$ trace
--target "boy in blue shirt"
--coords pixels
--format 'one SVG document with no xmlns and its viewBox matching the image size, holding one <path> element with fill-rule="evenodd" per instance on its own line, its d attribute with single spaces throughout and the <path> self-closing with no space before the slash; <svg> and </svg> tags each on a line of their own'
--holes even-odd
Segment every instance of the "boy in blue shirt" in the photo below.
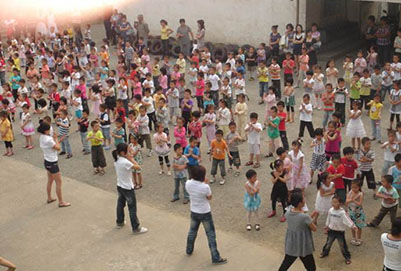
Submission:
<svg viewBox="0 0 401 271">
<path fill-rule="evenodd" d="M 191 136 L 189 141 L 189 145 L 186 146 L 184 152 L 184 156 L 186 156 L 188 160 L 187 167 L 189 174 L 189 178 L 193 178 L 190 176 L 192 176 L 191 171 L 194 166 L 198 166 L 201 157 L 200 154 L 200 150 L 198 146 L 197 145 L 198 141 L 196 137 L 195 136 Z"/>
</svg>

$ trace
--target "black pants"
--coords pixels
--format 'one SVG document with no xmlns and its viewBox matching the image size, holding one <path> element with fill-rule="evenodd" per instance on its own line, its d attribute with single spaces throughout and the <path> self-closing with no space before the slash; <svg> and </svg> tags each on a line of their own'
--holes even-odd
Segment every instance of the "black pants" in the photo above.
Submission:
<svg viewBox="0 0 401 271">
<path fill-rule="evenodd" d="M 343 125 L 345 124 L 346 108 L 346 104 L 344 103 L 335 103 L 335 112 L 337 112 L 341 113 L 341 120 L 340 120 Z"/>
<path fill-rule="evenodd" d="M 365 107 L 364 108 L 365 110 L 369 110 L 369 106 L 367 105 L 370 101 L 370 95 L 362 95 L 360 96 L 361 104 L 361 108 Z"/>
<path fill-rule="evenodd" d="M 275 94 L 277 99 L 278 98 L 280 101 L 281 99 L 281 84 L 280 80 L 272 80 L 272 84 L 275 88 L 276 90 Z"/>
<path fill-rule="evenodd" d="M 148 113 L 147 115 L 149 119 L 149 121 L 148 125 L 150 130 L 152 130 L 152 122 L 154 125 L 155 131 L 156 129 L 156 125 L 157 121 L 155 113 L 155 111 L 151 113 Z"/>
<path fill-rule="evenodd" d="M 352 258 L 349 251 L 347 245 L 345 238 L 345 232 L 343 231 L 336 231 L 329 229 L 327 237 L 326 243 L 323 248 L 322 254 L 324 255 L 328 255 L 330 251 L 332 245 L 335 240 L 337 239 L 339 245 L 344 258 L 348 260 Z"/>
<path fill-rule="evenodd" d="M 6 149 L 7 148 L 13 148 L 13 145 L 11 141 L 4 141 Z"/>
<path fill-rule="evenodd" d="M 390 45 L 378 45 L 378 60 L 379 64 L 383 66 L 385 62 L 391 61 L 390 60 Z"/>
<path fill-rule="evenodd" d="M 312 122 L 302 121 L 301 119 L 300 123 L 299 134 L 299 138 L 302 138 L 304 135 L 305 126 L 308 130 L 309 134 L 311 138 L 314 138 L 315 136 L 314 131 L 313 124 Z"/>
<path fill-rule="evenodd" d="M 168 155 L 166 155 L 165 157 L 164 155 L 164 160 L 166 164 L 167 167 L 170 167 L 170 163 Z M 162 165 L 163 165 L 163 156 L 158 156 L 159 164 Z"/>
<path fill-rule="evenodd" d="M 301 260 L 304 266 L 307 271 L 315 271 L 316 269 L 316 265 L 314 259 L 313 254 L 311 254 L 304 257 L 299 257 Z M 294 262 L 298 257 L 294 256 L 291 256 L 286 254 L 284 259 L 279 269 L 279 271 L 285 271 L 289 269 Z"/>
<path fill-rule="evenodd" d="M 375 176 L 372 168 L 370 171 L 361 171 L 361 176 L 360 178 L 361 185 L 362 187 L 363 183 L 365 176 L 366 178 L 368 189 L 376 189 Z"/>
<path fill-rule="evenodd" d="M 167 39 L 163 40 L 165 39 L 161 40 L 162 44 L 162 54 L 163 58 L 164 56 L 168 56 L 169 54 L 169 39 Z"/>
<path fill-rule="evenodd" d="M 190 123 L 191 115 L 191 111 L 184 111 L 183 109 L 182 114 L 183 119 L 184 117 L 184 126 L 186 130 L 187 134 L 189 134 L 188 125 L 189 121 Z"/>
<path fill-rule="evenodd" d="M 275 213 L 276 209 L 276 205 L 277 201 L 280 201 L 282 205 L 283 211 L 283 215 L 285 214 L 285 210 L 287 202 L 287 198 L 281 199 L 281 198 L 279 199 L 275 197 L 273 198 L 272 199 L 272 209 Z"/>
<path fill-rule="evenodd" d="M 286 131 L 279 131 L 281 140 L 282 142 L 282 144 L 286 151 L 287 150 L 288 152 L 289 148 L 289 147 L 287 135 Z"/>
<path fill-rule="evenodd" d="M 136 201 L 135 190 L 134 189 L 128 190 L 117 186 L 118 195 L 117 206 L 117 218 L 116 223 L 119 224 L 123 224 L 124 222 L 124 209 L 125 205 L 128 205 L 129 212 L 132 229 L 134 231 L 139 229 L 139 221 L 137 217 L 137 205 Z"/>
<path fill-rule="evenodd" d="M 390 117 L 390 121 L 393 122 L 394 120 L 395 117 L 397 123 L 400 122 L 400 114 L 397 114 L 391 113 Z"/>
</svg>

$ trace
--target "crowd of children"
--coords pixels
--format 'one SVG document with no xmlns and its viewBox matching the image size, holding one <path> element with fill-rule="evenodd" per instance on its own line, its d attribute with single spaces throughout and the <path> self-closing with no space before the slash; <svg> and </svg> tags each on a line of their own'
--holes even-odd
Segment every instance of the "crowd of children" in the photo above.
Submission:
<svg viewBox="0 0 401 271">
<path fill-rule="evenodd" d="M 195 48 L 187 59 L 181 52 L 175 63 L 167 57 L 150 56 L 141 38 L 136 45 L 119 39 L 116 52 L 110 48 L 106 39 L 100 47 L 88 37 L 77 43 L 65 29 L 55 36 L 22 37 L 8 41 L 7 46 L 0 49 L 0 63 L 5 63 L 6 77 L 2 81 L 0 124 L 1 139 L 5 142 L 5 156 L 12 156 L 15 150 L 13 146 L 14 134 L 20 132 L 26 139 L 24 148 L 28 151 L 34 148 L 35 121 L 33 117 L 56 125 L 61 148 L 60 155 L 73 158 L 70 137 L 75 129 L 79 132 L 84 155 L 91 154 L 94 175 L 104 175 L 106 166 L 105 151 L 123 142 L 129 143 L 129 154 L 139 165 L 143 164 L 145 145 L 148 158 L 157 155 L 160 168 L 159 175 L 173 176 L 175 184 L 171 203 L 179 200 L 179 187 L 183 187 L 183 204 L 190 202 L 185 187 L 186 180 L 191 177 L 191 168 L 201 164 L 205 156 L 200 150 L 201 142 L 209 147 L 207 153 L 211 162 L 211 185 L 215 182 L 220 168 L 220 185 L 227 183 L 226 156 L 229 164 L 228 171 L 234 171 L 234 176 L 240 176 L 241 164 L 239 144 L 247 144 L 249 157 L 243 166 L 255 168 L 246 172 L 244 205 L 248 213 L 246 229 L 252 231 L 251 216 L 255 216 L 255 230 L 260 230 L 259 210 L 261 206 L 260 189 L 263 182 L 258 179 L 256 169 L 261 166 L 262 152 L 267 158 L 273 157 L 271 180 L 273 187 L 271 193 L 272 209 L 268 217 L 275 217 L 277 201 L 284 210 L 280 222 L 286 221 L 289 197 L 295 193 L 303 193 L 313 181 L 316 170 L 318 178 L 316 202 L 312 217 L 315 224 L 319 215 L 327 216 L 326 227 L 328 235 L 321 257 L 327 256 L 334 240 L 338 239 L 347 264 L 351 257 L 344 238 L 345 225 L 352 227 L 352 245 L 362 245 L 362 229 L 366 226 L 377 227 L 388 212 L 392 219 L 396 217 L 401 182 L 401 121 L 401 65 L 398 55 L 394 55 L 392 63 L 385 63 L 383 68 L 375 64 L 375 47 L 370 49 L 367 62 L 361 50 L 353 63 L 351 56 L 346 56 L 343 66 L 344 76 L 340 75 L 334 60 L 328 60 L 326 70 L 315 63 L 309 67 L 308 51 L 304 43 L 294 55 L 287 51 L 282 63 L 276 55 L 267 60 L 264 44 L 246 51 L 230 52 L 226 61 L 212 56 L 207 48 Z M 363 206 L 365 196 L 361 188 L 366 177 L 368 189 L 373 190 L 373 197 L 382 199 L 382 206 L 377 216 L 367 224 Z M 261 118 L 250 107 L 245 75 L 247 69 L 250 81 L 258 79 L 260 103 L 265 105 L 265 115 Z M 370 144 L 376 140 L 384 150 L 384 160 L 379 189 L 372 167 L 376 158 Z M 390 103 L 390 118 L 386 142 L 382 138 L 381 127 L 382 111 L 385 103 Z M 307 128 L 313 151 L 310 164 L 302 149 L 305 128 Z M 298 136 L 288 145 L 287 126 L 291 126 L 297 117 L 300 121 Z M 132 171 L 135 189 L 141 189 L 143 185 L 141 169 Z M 371 118 L 372 136 L 367 138 L 363 117 L 366 113 Z M 324 111 L 322 124 L 313 120 L 318 110 Z M 118 63 L 114 68 L 110 66 L 111 53 L 117 53 Z M 345 135 L 352 138 L 352 146 L 344 146 L 341 138 Z M 262 131 L 266 130 L 268 145 L 263 146 Z M 294 92 L 302 92 L 302 101 L 296 101 Z M 283 70 L 284 82 L 280 81 Z M 15 124 L 19 119 L 20 129 Z"/>
</svg>

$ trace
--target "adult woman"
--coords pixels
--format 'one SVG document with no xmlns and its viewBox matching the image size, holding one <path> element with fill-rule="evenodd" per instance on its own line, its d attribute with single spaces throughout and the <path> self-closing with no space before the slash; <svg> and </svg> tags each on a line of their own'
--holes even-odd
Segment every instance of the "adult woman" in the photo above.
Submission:
<svg viewBox="0 0 401 271">
<path fill-rule="evenodd" d="M 290 204 L 294 207 L 287 211 L 285 215 L 286 217 L 288 226 L 286 234 L 285 247 L 285 257 L 278 271 L 284 271 L 289 269 L 298 256 L 303 263 L 306 270 L 311 271 L 317 270 L 313 256 L 314 245 L 311 231 L 316 231 L 317 229 L 316 225 L 312 222 L 312 218 L 307 214 L 304 213 L 302 209 L 304 207 L 305 203 L 302 193 L 292 193 L 290 200 Z"/>
<path fill-rule="evenodd" d="M 295 61 L 297 66 L 297 70 L 299 70 L 299 57 L 302 53 L 302 46 L 304 42 L 305 38 L 305 33 L 304 33 L 302 25 L 298 24 L 299 25 L 296 25 L 295 33 L 293 41 L 293 48 L 294 48 L 293 52 L 295 56 Z"/>
<path fill-rule="evenodd" d="M 383 271 L 401 271 L 401 218 L 396 218 L 392 223 L 391 234 L 383 233 L 381 236 L 381 240 L 385 256 L 384 259 L 384 264 Z"/>
<path fill-rule="evenodd" d="M 283 51 L 286 53 L 289 52 L 292 54 L 293 52 L 293 39 L 295 34 L 294 31 L 294 26 L 290 23 L 286 25 L 285 39 L 285 43 Z"/>
<path fill-rule="evenodd" d="M 378 49 L 379 64 L 383 65 L 386 62 L 390 61 L 390 38 L 391 34 L 389 24 L 388 26 L 388 21 L 387 17 L 381 17 L 380 20 L 380 24 L 376 32 L 377 43 Z"/>
<path fill-rule="evenodd" d="M 122 18 L 121 22 L 119 26 L 120 34 L 124 42 L 130 41 L 132 43 L 133 34 L 133 29 L 131 25 L 127 20 L 127 19 L 126 15 L 123 15 Z"/>
<path fill-rule="evenodd" d="M 317 65 L 317 59 L 315 47 L 316 43 L 316 41 L 313 37 L 313 35 L 312 31 L 308 31 L 306 35 L 305 41 L 304 45 L 307 50 L 309 58 L 309 62 L 308 64 L 310 68 L 314 69 L 315 65 Z"/>
<path fill-rule="evenodd" d="M 311 30 L 312 38 L 316 41 L 314 45 L 315 48 L 313 49 L 317 50 L 320 49 L 321 45 L 322 45 L 320 36 L 321 36 L 320 32 L 316 29 L 318 29 L 318 25 L 315 23 L 314 22 L 311 26 Z"/>
<path fill-rule="evenodd" d="M 140 226 L 139 221 L 137 217 L 137 210 L 135 193 L 134 186 L 132 180 L 132 169 L 140 170 L 140 167 L 137 163 L 132 157 L 128 155 L 128 145 L 124 143 L 120 143 L 112 153 L 114 160 L 115 160 L 114 164 L 116 172 L 117 178 L 117 189 L 118 193 L 117 208 L 117 218 L 116 223 L 118 228 L 122 228 L 125 224 L 124 215 L 124 208 L 127 203 L 129 212 L 132 229 L 134 234 L 140 234 L 148 232 L 147 228 Z"/>
<path fill-rule="evenodd" d="M 58 165 L 58 157 L 57 152 L 60 151 L 60 145 L 56 134 L 51 134 L 50 130 L 50 126 L 47 122 L 42 121 L 37 130 L 40 134 L 40 146 L 43 152 L 44 156 L 44 164 L 47 171 L 48 180 L 47 187 L 47 203 L 51 203 L 57 200 L 52 198 L 51 194 L 53 181 L 55 181 L 56 185 L 56 192 L 59 203 L 58 207 L 69 207 L 71 204 L 63 200 L 62 192 L 61 188 L 62 184 L 61 176 Z"/>
<path fill-rule="evenodd" d="M 203 48 L 205 45 L 205 25 L 204 20 L 201 19 L 197 21 L 198 26 L 198 30 L 196 35 L 197 47 L 199 49 Z"/>
<path fill-rule="evenodd" d="M 162 49 L 162 53 L 163 57 L 166 56 L 168 56 L 169 52 L 169 37 L 172 32 L 173 34 L 173 31 L 168 25 L 167 21 L 163 19 L 160 21 L 161 29 L 161 35 Z"/>
<path fill-rule="evenodd" d="M 278 25 L 273 25 L 271 29 L 272 31 L 270 35 L 269 45 L 271 52 L 272 56 L 278 56 L 279 52 L 279 44 L 281 37 L 280 33 L 278 33 Z"/>
</svg>

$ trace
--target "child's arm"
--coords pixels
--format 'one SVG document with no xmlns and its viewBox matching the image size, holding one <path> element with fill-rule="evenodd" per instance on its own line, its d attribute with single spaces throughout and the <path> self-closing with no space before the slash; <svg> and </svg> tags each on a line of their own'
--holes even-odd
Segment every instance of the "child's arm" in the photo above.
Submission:
<svg viewBox="0 0 401 271">
<path fill-rule="evenodd" d="M 362 192 L 360 196 L 357 200 L 353 200 L 354 203 L 358 206 L 362 206 L 363 200 L 363 194 Z"/>
</svg>

